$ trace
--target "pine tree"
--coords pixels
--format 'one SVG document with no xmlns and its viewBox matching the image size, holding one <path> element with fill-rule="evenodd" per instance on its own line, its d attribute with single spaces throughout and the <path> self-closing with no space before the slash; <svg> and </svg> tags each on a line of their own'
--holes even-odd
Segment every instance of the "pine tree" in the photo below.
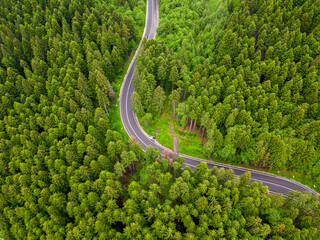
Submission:
<svg viewBox="0 0 320 240">
<path fill-rule="evenodd" d="M 142 116 L 144 114 L 144 110 L 141 102 L 140 96 L 135 90 L 131 96 L 131 106 L 133 110 L 138 116 Z"/>
<path fill-rule="evenodd" d="M 161 86 L 159 86 L 155 89 L 153 97 L 153 111 L 160 114 L 161 115 L 162 108 L 163 108 L 166 97 L 165 93 Z"/>
<path fill-rule="evenodd" d="M 169 98 L 170 98 L 171 103 L 173 107 L 174 113 L 174 117 L 175 115 L 175 108 L 180 98 L 180 95 L 177 90 L 173 90 L 173 91 L 170 96 Z"/>
</svg>

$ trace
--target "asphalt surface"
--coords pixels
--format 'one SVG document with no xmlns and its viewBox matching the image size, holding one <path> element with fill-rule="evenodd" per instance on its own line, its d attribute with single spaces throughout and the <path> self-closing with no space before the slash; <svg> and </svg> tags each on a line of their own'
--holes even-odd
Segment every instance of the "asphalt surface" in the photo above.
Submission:
<svg viewBox="0 0 320 240">
<path fill-rule="evenodd" d="M 141 47 L 141 42 L 130 65 L 121 88 L 120 97 L 120 112 L 122 123 L 128 135 L 133 136 L 139 141 L 144 149 L 149 145 L 159 149 L 161 153 L 165 148 L 146 134 L 139 124 L 137 119 L 131 108 L 130 98 L 134 90 L 132 80 L 135 61 Z M 184 166 L 190 166 L 193 170 L 196 165 L 203 161 L 207 162 L 208 167 L 211 168 L 215 166 L 219 167 L 223 167 L 226 169 L 233 169 L 235 175 L 239 176 L 246 172 L 251 171 L 251 182 L 255 181 L 260 182 L 269 187 L 269 192 L 281 193 L 285 194 L 289 191 L 310 191 L 314 194 L 320 195 L 310 188 L 295 181 L 259 171 L 242 168 L 208 161 L 180 154 L 185 160 Z M 158 21 L 159 17 L 158 12 L 158 0 L 147 0 L 147 12 L 145 28 L 143 38 L 145 37 L 149 40 L 155 38 L 156 34 L 156 29 L 158 25 Z"/>
</svg>

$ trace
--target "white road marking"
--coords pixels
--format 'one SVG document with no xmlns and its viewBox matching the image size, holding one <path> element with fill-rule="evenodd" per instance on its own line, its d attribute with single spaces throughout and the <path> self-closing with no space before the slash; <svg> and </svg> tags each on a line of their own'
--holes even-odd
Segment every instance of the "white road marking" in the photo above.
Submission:
<svg viewBox="0 0 320 240">
<path fill-rule="evenodd" d="M 285 186 L 270 182 L 266 181 L 264 181 L 254 178 L 251 177 L 250 179 L 254 181 L 261 182 L 263 183 L 272 185 L 287 189 L 287 190 L 291 191 L 295 191 L 296 190 L 286 187 Z M 194 165 L 186 163 L 183 164 L 190 166 L 191 167 L 195 167 Z M 235 175 L 233 176 L 241 176 L 239 175 L 233 174 Z M 285 180 L 287 179 L 283 179 L 281 180 Z"/>
<path fill-rule="evenodd" d="M 150 32 L 148 38 L 155 38 L 156 34 L 156 29 L 158 25 L 158 8 L 156 13 L 153 12 L 153 7 L 154 3 L 153 0 L 147 0 L 147 9 L 145 29 L 143 34 L 142 39 L 129 67 L 120 91 L 120 100 L 121 102 L 121 97 L 125 84 L 129 81 L 129 87 L 130 89 L 131 83 L 132 85 L 133 74 L 130 80 L 128 80 L 128 73 L 132 70 L 133 66 L 133 62 L 134 62 L 140 50 L 142 41 L 146 35 L 148 24 L 150 25 L 150 22 L 148 22 L 149 14 L 149 2 L 151 1 L 152 20 Z M 231 166 L 227 165 L 227 166 L 217 163 L 212 162 L 211 164 L 218 167 L 230 168 L 230 169 L 242 171 L 249 171 L 256 174 L 260 174 L 260 175 L 289 182 L 315 194 L 320 195 L 315 191 L 302 184 L 292 180 L 274 175 L 269 174 L 254 170 L 239 168 L 241 167 Z M 128 105 L 129 107 L 128 100 L 130 103 L 129 94 L 129 89 L 128 90 L 125 99 L 126 116 L 129 126 L 122 120 L 122 123 L 128 135 L 134 134 L 134 135 L 140 142 L 146 146 L 148 146 L 148 144 L 141 140 L 141 139 L 132 126 L 130 120 L 128 116 Z M 251 180 L 269 184 L 290 190 L 295 190 L 278 184 L 260 180 L 251 177 Z M 182 154 L 180 155 L 188 159 L 200 162 L 206 162 L 202 159 L 193 157 Z M 145 132 L 140 126 L 136 117 L 133 112 L 134 120 L 142 134 L 149 136 Z M 160 149 L 167 149 L 155 141 L 152 142 Z M 123 114 L 123 110 L 120 103 L 120 110 L 121 120 L 124 118 Z M 183 164 L 193 167 L 197 166 L 195 165 L 185 163 Z M 158 2 L 156 2 L 157 6 L 158 6 Z"/>
</svg>

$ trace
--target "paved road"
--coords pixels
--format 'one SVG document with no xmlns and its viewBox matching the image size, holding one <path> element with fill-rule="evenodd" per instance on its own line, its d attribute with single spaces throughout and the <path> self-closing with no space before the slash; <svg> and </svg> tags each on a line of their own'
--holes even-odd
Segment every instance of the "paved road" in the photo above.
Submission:
<svg viewBox="0 0 320 240">
<path fill-rule="evenodd" d="M 162 152 L 165 148 L 148 136 L 140 126 L 134 113 L 131 108 L 130 98 L 134 90 L 132 81 L 134 65 L 141 46 L 141 42 L 130 65 L 121 88 L 120 97 L 120 112 L 122 123 L 128 135 L 133 136 L 139 141 L 144 149 L 150 145 L 158 149 Z M 320 195 L 308 187 L 295 181 L 262 172 L 212 162 L 206 162 L 209 168 L 216 166 L 234 170 L 235 175 L 240 175 L 248 171 L 251 171 L 251 181 L 255 181 L 262 182 L 263 184 L 268 186 L 271 192 L 286 193 L 291 190 L 306 191 L 310 191 L 314 194 Z M 143 38 L 154 39 L 156 35 L 156 29 L 158 25 L 158 4 L 157 0 L 147 0 L 147 10 L 146 23 Z M 195 158 L 181 154 L 179 154 L 185 158 L 185 165 L 190 166 L 193 170 L 196 165 L 205 160 Z"/>
</svg>

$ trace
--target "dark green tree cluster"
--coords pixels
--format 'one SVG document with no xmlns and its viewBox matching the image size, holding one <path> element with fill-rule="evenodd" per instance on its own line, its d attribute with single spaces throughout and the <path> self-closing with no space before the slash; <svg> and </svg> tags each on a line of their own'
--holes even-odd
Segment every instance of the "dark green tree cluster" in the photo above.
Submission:
<svg viewBox="0 0 320 240">
<path fill-rule="evenodd" d="M 148 146 L 145 155 L 146 160 L 134 169 L 128 166 L 126 175 L 117 175 L 102 171 L 98 180 L 85 188 L 89 192 L 88 197 L 87 208 L 81 212 L 83 221 L 77 226 L 79 239 L 84 238 L 92 239 L 89 233 L 94 231 L 98 239 L 230 239 L 315 239 L 319 238 L 318 221 L 319 203 L 316 197 L 308 193 L 290 193 L 288 198 L 284 198 L 281 194 L 267 194 L 268 188 L 256 182 L 249 186 L 250 172 L 235 178 L 232 170 L 214 168 L 210 171 L 204 163 L 199 164 L 194 171 L 187 167 L 181 170 L 183 159 L 179 157 L 175 160 L 163 158 L 161 159 L 158 151 Z M 131 178 L 140 165 L 144 166 L 140 173 L 144 180 L 137 181 Z M 126 187 L 119 182 L 129 181 Z M 79 212 L 74 212 L 75 219 Z M 123 156 L 119 163 L 124 162 Z M 74 211 L 79 211 L 77 206 Z M 104 210 L 99 212 L 99 207 Z"/>
<path fill-rule="evenodd" d="M 143 45 L 147 48 L 141 50 L 140 54 L 136 62 L 136 66 L 134 73 L 133 83 L 135 90 L 131 97 L 131 104 L 134 111 L 138 116 L 141 116 L 151 114 L 155 115 L 160 114 L 163 109 L 164 104 L 166 99 L 166 94 L 164 89 L 168 88 L 169 81 L 167 81 L 168 69 L 168 65 L 173 63 L 169 61 L 173 59 L 168 60 L 165 54 L 168 56 L 172 56 L 169 52 L 165 52 L 165 48 L 164 44 L 157 44 L 154 40 L 150 40 Z M 147 46 L 151 46 L 150 48 Z"/>
<path fill-rule="evenodd" d="M 152 92 L 159 86 L 163 88 L 176 116 L 184 127 L 190 131 L 197 127 L 207 139 L 204 149 L 207 156 L 212 159 L 275 169 L 283 169 L 301 172 L 313 177 L 315 181 L 320 181 L 320 108 L 319 104 L 320 4 L 319 0 L 297 1 L 288 0 L 212 1 L 172 1 L 160 0 L 160 11 L 163 16 L 158 29 L 158 37 L 161 41 L 151 42 L 145 45 L 145 49 L 137 64 L 136 77 L 136 97 L 141 103 L 142 114 L 148 113 L 157 114 L 146 102 L 151 102 L 153 98 Z"/>
<path fill-rule="evenodd" d="M 94 183 L 103 171 L 113 171 L 114 165 L 122 156 L 126 149 L 132 162 L 137 160 L 141 150 L 135 145 L 133 151 L 121 138 L 119 133 L 113 132 L 109 129 L 108 109 L 115 96 L 112 84 L 118 73 L 123 70 L 123 65 L 138 39 L 138 29 L 142 28 L 145 5 L 143 1 L 103 1 L 83 0 L 47 1 L 12 0 L 0 2 L 0 167 L 0 230 L 6 234 L 5 239 L 80 239 L 77 230 L 86 231 L 82 224 L 89 225 L 86 221 L 91 221 L 89 215 L 81 215 L 93 206 L 102 211 L 103 206 L 95 206 L 95 198 L 98 192 L 91 193 Z"/>
<path fill-rule="evenodd" d="M 232 171 L 214 168 L 210 171 L 204 164 L 199 165 L 194 173 L 190 168 L 181 169 L 183 158 L 172 159 L 171 153 L 165 154 L 168 159 L 161 159 L 161 153 L 149 147 L 144 154 L 140 144 L 132 138 L 127 142 L 123 141 L 120 134 L 110 129 L 108 111 L 115 96 L 113 88 L 114 80 L 123 69 L 123 65 L 138 39 L 138 26 L 143 26 L 145 5 L 144 1 L 122 0 L 47 0 L 3 0 L 0 4 L 0 186 L 0 229 L 6 239 L 193 239 L 201 238 L 214 239 L 247 239 L 252 237 L 262 239 L 319 239 L 319 205 L 315 198 L 306 193 L 290 193 L 288 198 L 267 194 L 267 188 L 255 183 L 247 187 L 251 176 L 233 177 Z M 197 85 L 182 93 L 177 84 L 183 83 L 181 74 L 197 79 L 200 75 L 192 74 L 192 63 L 186 63 L 182 71 L 174 51 L 169 50 L 163 43 L 149 42 L 146 46 L 145 54 L 151 49 L 147 67 L 140 65 L 138 73 L 141 77 L 134 80 L 138 91 L 134 94 L 143 114 L 153 112 L 161 113 L 168 92 L 172 92 L 169 98 L 177 115 L 194 103 L 192 127 L 197 127 L 200 121 L 212 121 L 211 114 L 198 118 L 196 104 L 189 100 L 190 95 L 197 99 Z M 153 74 L 159 70 L 151 61 L 156 57 L 154 50 L 163 57 L 164 65 L 171 68 L 168 74 L 161 79 Z M 273 132 L 264 131 L 261 139 L 272 145 L 275 140 L 282 142 L 282 136 Z M 204 6 L 202 2 L 195 1 L 191 8 L 198 9 L 197 15 L 190 15 L 193 19 L 202 18 Z M 307 131 L 317 133 L 314 121 L 309 121 Z M 218 128 L 212 134 L 223 142 L 223 135 Z M 143 90 L 149 98 L 148 105 L 140 99 Z M 188 52 L 183 50 L 180 56 L 187 56 Z M 315 136 L 305 139 L 314 142 Z M 200 54 L 196 61 L 203 61 Z M 169 33 L 174 35 L 175 27 Z"/>
</svg>

